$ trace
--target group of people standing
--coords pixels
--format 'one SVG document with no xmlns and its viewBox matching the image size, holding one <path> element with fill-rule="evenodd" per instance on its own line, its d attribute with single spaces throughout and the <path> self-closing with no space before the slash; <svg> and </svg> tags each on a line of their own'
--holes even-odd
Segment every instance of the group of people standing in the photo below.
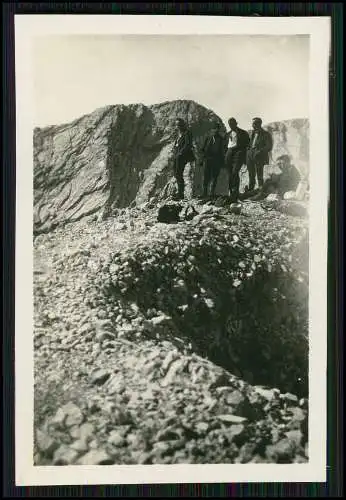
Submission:
<svg viewBox="0 0 346 500">
<path fill-rule="evenodd" d="M 264 166 L 269 163 L 269 155 L 273 146 L 272 134 L 262 128 L 262 119 L 257 117 L 252 120 L 252 130 L 250 134 L 239 127 L 235 118 L 228 119 L 229 131 L 225 134 L 221 134 L 221 124 L 217 122 L 213 123 L 211 133 L 205 140 L 201 150 L 204 168 L 203 189 L 203 197 L 215 196 L 216 186 L 221 169 L 224 167 L 228 170 L 229 194 L 233 202 L 243 199 L 257 196 L 259 198 L 274 190 L 279 180 L 275 175 L 265 182 L 263 176 Z M 178 187 L 178 199 L 184 199 L 184 180 L 183 176 L 185 165 L 195 159 L 193 151 L 193 142 L 192 135 L 183 119 L 178 119 L 176 125 L 178 133 L 174 146 L 174 173 Z M 278 166 L 285 174 L 287 187 L 296 189 L 299 178 L 299 174 L 296 168 L 290 164 L 290 159 L 286 154 L 278 159 Z M 243 165 L 247 166 L 249 178 L 249 183 L 244 194 L 240 194 L 240 171 Z M 293 181 L 287 183 L 287 178 Z M 258 189 L 255 189 L 257 179 Z"/>
</svg>

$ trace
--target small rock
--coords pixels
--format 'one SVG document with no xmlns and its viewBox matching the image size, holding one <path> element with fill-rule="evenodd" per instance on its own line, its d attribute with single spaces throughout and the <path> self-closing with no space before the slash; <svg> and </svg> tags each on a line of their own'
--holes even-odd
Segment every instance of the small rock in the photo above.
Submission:
<svg viewBox="0 0 346 500">
<path fill-rule="evenodd" d="M 87 452 L 89 448 L 88 445 L 85 440 L 81 439 L 74 441 L 70 446 L 71 448 L 79 453 L 83 453 Z"/>
<path fill-rule="evenodd" d="M 232 425 L 229 430 L 227 435 L 229 435 L 232 441 L 233 440 L 237 445 L 239 442 L 239 438 L 243 433 L 244 435 L 245 427 L 243 424 L 234 424 L 236 425 Z"/>
<path fill-rule="evenodd" d="M 80 436 L 80 427 L 78 426 L 72 426 L 69 430 L 70 436 L 75 439 L 78 439 Z"/>
<path fill-rule="evenodd" d="M 65 425 L 68 427 L 76 426 L 81 424 L 83 420 L 83 415 L 79 407 L 73 403 L 71 402 L 64 405 L 61 409 L 66 414 Z"/>
<path fill-rule="evenodd" d="M 61 409 L 63 408 L 59 408 L 56 413 L 54 417 L 52 418 L 51 423 L 54 426 L 59 427 L 63 426 L 66 416 L 65 412 Z"/>
<path fill-rule="evenodd" d="M 138 464 L 152 464 L 152 460 L 153 456 L 152 457 L 152 452 L 140 452 L 137 459 L 136 460 Z"/>
<path fill-rule="evenodd" d="M 126 443 L 126 442 L 123 436 L 117 431 L 112 431 L 110 435 L 109 434 L 108 443 L 111 445 L 117 447 L 121 447 L 125 445 Z"/>
<path fill-rule="evenodd" d="M 234 389 L 233 387 L 229 386 L 220 386 L 215 389 L 215 393 L 216 391 L 218 395 L 219 393 L 220 395 L 232 392 Z"/>
<path fill-rule="evenodd" d="M 156 326 L 164 324 L 171 320 L 172 319 L 168 316 L 162 315 L 158 316 L 157 316 L 150 319 L 150 323 L 151 322 L 153 326 Z"/>
<path fill-rule="evenodd" d="M 168 353 L 168 354 L 162 363 L 161 367 L 164 372 L 166 372 L 169 367 L 173 361 L 174 361 L 179 357 L 177 352 L 172 351 Z"/>
<path fill-rule="evenodd" d="M 230 377 L 223 373 L 222 374 L 218 376 L 216 380 L 211 383 L 208 388 L 210 389 L 208 390 L 214 390 L 218 388 L 219 387 L 232 387 L 233 385 L 232 381 L 231 381 Z"/>
<path fill-rule="evenodd" d="M 273 428 L 271 431 L 271 440 L 273 444 L 276 444 L 280 439 L 281 434 L 279 430 L 277 428 Z"/>
<path fill-rule="evenodd" d="M 252 443 L 245 443 L 241 448 L 239 452 L 239 454 L 235 461 L 237 463 L 249 463 L 253 458 L 255 456 L 256 444 Z"/>
<path fill-rule="evenodd" d="M 91 376 L 91 383 L 95 385 L 102 385 L 109 379 L 111 375 L 109 371 L 103 369 L 99 369 L 92 373 Z"/>
<path fill-rule="evenodd" d="M 304 409 L 307 410 L 308 408 L 308 400 L 305 398 L 301 398 L 299 401 L 299 406 Z"/>
<path fill-rule="evenodd" d="M 97 440 L 95 439 L 89 442 L 89 448 L 93 450 L 97 450 L 99 446 L 99 444 Z"/>
<path fill-rule="evenodd" d="M 156 442 L 163 441 L 171 441 L 180 438 L 182 433 L 179 429 L 169 428 L 158 432 L 155 438 Z"/>
<path fill-rule="evenodd" d="M 159 442 L 155 442 L 153 446 L 153 450 L 163 452 L 165 452 L 169 450 L 170 446 L 169 442 L 165 441 L 157 441 Z"/>
<path fill-rule="evenodd" d="M 298 402 L 298 397 L 290 393 L 286 393 L 284 394 L 280 394 L 280 399 L 284 400 L 284 401 L 289 403 L 293 403 L 297 404 Z"/>
<path fill-rule="evenodd" d="M 81 465 L 110 465 L 114 464 L 114 460 L 107 454 L 105 450 L 100 450 L 94 449 L 89 452 L 80 458 L 78 462 Z"/>
<path fill-rule="evenodd" d="M 246 418 L 230 414 L 226 414 L 222 415 L 217 415 L 217 418 L 223 422 L 232 424 L 236 424 L 245 422 L 247 420 Z"/>
<path fill-rule="evenodd" d="M 99 331 L 96 335 L 96 341 L 100 342 L 101 343 L 107 340 L 113 340 L 115 339 L 115 335 L 110 332 L 104 331 Z"/>
<path fill-rule="evenodd" d="M 250 463 L 268 463 L 268 461 L 261 456 L 257 454 L 250 460 Z"/>
<path fill-rule="evenodd" d="M 239 391 L 236 390 L 227 395 L 226 400 L 227 404 L 228 404 L 232 406 L 237 407 L 242 404 L 245 400 L 245 396 L 244 398 L 243 394 Z"/>
<path fill-rule="evenodd" d="M 118 375 L 114 375 L 110 380 L 107 386 L 107 390 L 110 395 L 116 394 L 120 395 L 124 393 L 126 389 L 123 381 Z"/>
<path fill-rule="evenodd" d="M 94 414 L 102 410 L 101 409 L 99 402 L 95 401 L 88 401 L 87 405 L 88 407 L 89 412 L 92 414 Z"/>
<path fill-rule="evenodd" d="M 50 457 L 58 447 L 59 446 L 57 442 L 47 434 L 46 433 L 39 430 L 37 430 L 36 433 L 36 441 L 38 449 L 45 455 Z"/>
<path fill-rule="evenodd" d="M 255 386 L 255 391 L 261 396 L 268 401 L 274 400 L 277 395 L 278 395 L 278 391 L 276 391 L 273 389 L 266 389 L 257 386 L 256 388 Z"/>
<path fill-rule="evenodd" d="M 196 428 L 197 432 L 203 434 L 207 432 L 209 428 L 209 424 L 206 422 L 199 422 L 198 424 L 197 422 Z"/>
<path fill-rule="evenodd" d="M 266 447 L 266 454 L 267 458 L 276 463 L 291 463 L 293 457 L 295 452 L 296 447 L 294 443 L 288 439 L 284 438 L 279 441 L 274 445 L 270 445 Z"/>
<path fill-rule="evenodd" d="M 171 364 L 169 369 L 167 373 L 163 379 L 162 378 L 161 385 L 164 387 L 168 386 L 174 383 L 176 380 L 177 375 L 184 369 L 185 365 L 185 361 L 184 359 L 180 359 Z"/>
<path fill-rule="evenodd" d="M 65 445 L 62 445 L 55 451 L 53 461 L 53 465 L 69 465 L 74 463 L 78 456 L 78 452 L 70 447 Z"/>
<path fill-rule="evenodd" d="M 290 415 L 291 416 L 287 417 L 289 421 L 287 426 L 289 430 L 301 429 L 302 424 L 303 426 L 305 421 L 307 426 L 307 415 L 305 411 L 298 407 L 293 407 L 295 408 L 290 409 Z"/>
<path fill-rule="evenodd" d="M 87 422 L 80 426 L 79 431 L 80 438 L 87 441 L 91 440 L 95 433 L 95 428 L 93 424 Z"/>
<path fill-rule="evenodd" d="M 299 447 L 300 446 L 302 442 L 303 436 L 302 432 L 298 429 L 297 430 L 293 430 L 286 432 L 286 436 L 289 440 L 294 442 L 297 447 Z"/>
</svg>

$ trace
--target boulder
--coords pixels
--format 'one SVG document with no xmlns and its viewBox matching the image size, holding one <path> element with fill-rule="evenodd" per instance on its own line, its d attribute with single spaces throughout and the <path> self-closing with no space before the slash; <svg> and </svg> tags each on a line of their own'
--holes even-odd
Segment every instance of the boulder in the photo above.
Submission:
<svg viewBox="0 0 346 500">
<path fill-rule="evenodd" d="M 88 216 L 98 216 L 102 219 L 114 210 L 134 204 L 138 206 L 166 197 L 166 186 L 172 185 L 173 170 L 171 162 L 174 137 L 174 125 L 177 117 L 184 117 L 191 129 L 194 139 L 196 163 L 185 168 L 186 194 L 191 197 L 195 192 L 200 192 L 203 172 L 198 160 L 200 147 L 214 120 L 222 121 L 211 111 L 193 101 L 178 100 L 150 106 L 139 104 L 106 106 L 66 124 L 34 129 L 33 139 L 34 147 L 34 227 L 36 233 L 49 231 L 59 225 L 75 221 Z"/>
</svg>

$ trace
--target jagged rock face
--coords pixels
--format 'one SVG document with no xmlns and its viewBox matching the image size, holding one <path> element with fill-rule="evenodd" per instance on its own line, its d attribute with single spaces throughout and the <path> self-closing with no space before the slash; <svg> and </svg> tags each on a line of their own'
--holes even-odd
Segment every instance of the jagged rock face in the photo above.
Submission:
<svg viewBox="0 0 346 500">
<path fill-rule="evenodd" d="M 221 121 L 213 112 L 191 101 L 174 101 L 148 107 L 140 104 L 124 106 L 119 105 L 102 108 L 69 124 L 34 130 L 34 181 L 35 229 L 46 230 L 62 223 L 72 222 L 91 214 L 100 213 L 113 207 L 125 207 L 132 203 L 141 204 L 160 194 L 172 175 L 172 170 L 170 162 L 172 145 L 174 138 L 174 122 L 177 117 L 181 117 L 188 121 L 194 137 L 197 159 L 201 142 L 209 131 L 213 120 Z M 197 166 L 186 170 L 187 184 L 187 193 L 191 195 L 199 190 L 202 177 L 202 168 Z"/>
<path fill-rule="evenodd" d="M 265 128 L 273 135 L 274 146 L 272 152 L 272 157 L 274 161 L 279 156 L 283 154 L 288 154 L 292 157 L 292 162 L 304 174 L 308 174 L 309 170 L 309 123 L 308 119 L 297 119 L 295 120 L 289 120 L 281 122 L 275 122 L 268 124 Z"/>
<path fill-rule="evenodd" d="M 186 195 L 190 197 L 201 193 L 203 172 L 200 162 L 200 147 L 214 120 L 221 122 L 223 133 L 225 128 L 220 119 L 210 110 L 192 101 L 179 100 L 150 106 L 140 104 L 107 106 L 68 124 L 34 129 L 34 232 L 48 231 L 59 225 L 75 221 L 91 215 L 100 216 L 111 212 L 115 208 L 122 208 L 132 204 L 141 205 L 151 199 L 162 200 L 172 189 L 172 146 L 174 138 L 174 122 L 178 116 L 187 120 L 193 134 L 196 157 L 196 162 L 187 166 L 185 173 L 186 183 Z M 281 129 L 279 124 L 271 124 L 275 142 L 273 153 L 274 158 L 289 149 L 295 160 L 308 161 L 307 133 L 308 125 L 306 119 L 287 122 L 285 133 Z M 226 173 L 223 169 L 219 178 L 217 190 L 219 194 L 227 194 L 228 185 Z M 242 186 L 247 182 L 247 170 L 243 167 Z"/>
</svg>

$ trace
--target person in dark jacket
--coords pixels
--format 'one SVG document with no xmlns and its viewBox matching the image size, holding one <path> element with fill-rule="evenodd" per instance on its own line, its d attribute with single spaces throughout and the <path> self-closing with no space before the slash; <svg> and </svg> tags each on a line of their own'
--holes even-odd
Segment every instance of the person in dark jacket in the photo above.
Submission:
<svg viewBox="0 0 346 500">
<path fill-rule="evenodd" d="M 277 194 L 279 198 L 283 198 L 284 194 L 289 191 L 296 191 L 297 188 L 301 179 L 301 175 L 297 168 L 291 163 L 290 155 L 282 155 L 277 158 L 276 163 L 281 172 L 278 174 L 273 174 L 266 180 L 261 188 L 249 191 L 240 196 L 242 200 L 246 199 L 250 199 L 254 201 L 259 201 L 265 199 L 270 194 Z"/>
<path fill-rule="evenodd" d="M 184 199 L 184 170 L 187 163 L 194 161 L 193 144 L 191 131 L 188 128 L 186 123 L 183 119 L 179 118 L 176 121 L 177 136 L 174 144 L 173 151 L 174 173 L 178 188 L 178 199 Z"/>
<path fill-rule="evenodd" d="M 230 130 L 226 135 L 226 146 L 227 150 L 225 158 L 225 162 L 229 175 L 229 192 L 230 196 L 235 203 L 238 200 L 239 196 L 240 179 L 239 174 L 242 165 L 246 163 L 246 159 L 247 149 L 250 141 L 248 133 L 244 130 L 239 128 L 235 118 L 230 118 L 228 122 Z"/>
<path fill-rule="evenodd" d="M 255 187 L 257 176 L 258 186 L 260 189 L 263 185 L 263 175 L 264 165 L 269 164 L 269 154 L 272 149 L 273 143 L 271 134 L 262 128 L 262 119 L 257 117 L 253 119 L 252 124 L 253 130 L 251 134 L 249 147 L 247 157 L 247 165 L 249 177 L 249 191 L 252 191 Z"/>
<path fill-rule="evenodd" d="M 203 196 L 205 199 L 208 195 L 209 188 L 211 183 L 211 196 L 214 197 L 219 174 L 224 162 L 225 146 L 225 140 L 220 131 L 220 123 L 215 121 L 210 135 L 206 137 L 201 149 L 202 158 L 204 170 L 203 187 Z"/>
</svg>

